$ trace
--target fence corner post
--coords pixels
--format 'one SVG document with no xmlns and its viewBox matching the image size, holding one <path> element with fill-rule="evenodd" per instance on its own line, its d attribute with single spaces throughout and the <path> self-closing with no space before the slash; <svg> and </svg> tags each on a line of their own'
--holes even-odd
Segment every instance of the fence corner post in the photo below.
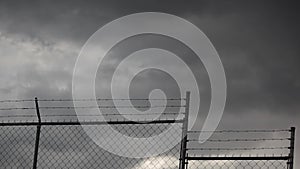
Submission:
<svg viewBox="0 0 300 169">
<path fill-rule="evenodd" d="M 182 130 L 182 138 L 181 142 L 180 157 L 179 169 L 185 169 L 185 168 L 187 165 L 186 157 L 187 143 L 188 139 L 187 141 L 188 124 L 189 112 L 190 96 L 190 91 L 188 91 L 186 92 L 185 105 L 185 115 Z"/>
<path fill-rule="evenodd" d="M 290 140 L 290 148 L 289 146 L 290 150 L 288 164 L 288 168 L 291 169 L 293 169 L 294 163 L 294 155 L 295 139 L 295 132 L 296 128 L 295 127 L 291 127 L 290 132 L 291 133 Z"/>
<path fill-rule="evenodd" d="M 33 169 L 37 169 L 38 152 L 39 146 L 40 133 L 41 127 L 41 120 L 39 108 L 38 101 L 37 97 L 35 97 L 35 103 L 37 116 L 38 120 L 36 134 L 35 146 L 34 153 L 33 165 Z"/>
</svg>

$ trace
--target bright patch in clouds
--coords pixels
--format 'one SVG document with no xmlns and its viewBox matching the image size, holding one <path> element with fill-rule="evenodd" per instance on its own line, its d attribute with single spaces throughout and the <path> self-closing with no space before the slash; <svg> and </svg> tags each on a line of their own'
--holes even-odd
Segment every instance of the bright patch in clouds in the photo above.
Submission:
<svg viewBox="0 0 300 169">
<path fill-rule="evenodd" d="M 26 36 L 18 35 L 13 35 L 0 33 L 0 55 L 1 59 L 0 66 L 0 75 L 1 79 L 0 86 L 0 94 L 2 99 L 25 97 L 27 97 L 22 95 L 32 88 L 39 86 L 43 86 L 47 88 L 57 89 L 59 91 L 69 89 L 74 62 L 77 56 L 77 47 L 71 43 L 62 42 L 52 43 L 39 39 L 30 38 Z"/>
</svg>

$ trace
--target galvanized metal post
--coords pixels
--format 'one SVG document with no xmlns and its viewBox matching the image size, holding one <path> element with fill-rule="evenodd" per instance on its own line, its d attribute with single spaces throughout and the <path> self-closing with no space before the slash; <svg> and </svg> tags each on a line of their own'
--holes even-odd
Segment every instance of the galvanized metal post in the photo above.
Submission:
<svg viewBox="0 0 300 169">
<path fill-rule="evenodd" d="M 181 147 L 180 154 L 180 160 L 179 169 L 185 169 L 185 167 L 187 163 L 186 159 L 187 141 L 188 122 L 189 114 L 190 95 L 190 94 L 189 90 L 186 94 L 185 115 L 183 124 L 182 133 Z"/>
<path fill-rule="evenodd" d="M 35 147 L 34 154 L 33 165 L 33 169 L 37 169 L 38 152 L 39 144 L 40 135 L 41 125 L 41 119 L 39 109 L 38 100 L 39 99 L 35 98 L 36 113 L 37 113 L 38 122 L 36 134 Z"/>
<path fill-rule="evenodd" d="M 295 127 L 291 127 L 290 133 L 291 131 L 290 144 L 290 148 L 289 159 L 288 163 L 289 169 L 293 169 L 294 161 L 294 148 L 295 144 L 294 146 L 295 142 L 295 129 L 296 131 Z"/>
<path fill-rule="evenodd" d="M 186 153 L 186 163 L 185 161 L 186 167 L 185 165 L 186 169 L 188 169 L 188 153 Z"/>
</svg>

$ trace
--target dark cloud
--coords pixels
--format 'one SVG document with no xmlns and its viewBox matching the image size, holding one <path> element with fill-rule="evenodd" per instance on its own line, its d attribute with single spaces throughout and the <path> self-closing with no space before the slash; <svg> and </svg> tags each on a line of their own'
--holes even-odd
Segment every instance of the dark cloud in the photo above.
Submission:
<svg viewBox="0 0 300 169">
<path fill-rule="evenodd" d="M 299 50 L 297 46 L 299 43 L 299 33 L 297 33 L 300 27 L 298 20 L 300 16 L 297 10 L 297 6 L 298 2 L 294 1 L 290 3 L 267 1 L 262 2 L 258 1 L 245 2 L 229 1 L 220 2 L 218 1 L 192 1 L 184 3 L 171 1 L 153 1 L 149 2 L 131 1 L 122 2 L 116 1 L 78 1 L 33 1 L 25 3 L 21 1 L 1 1 L 1 31 L 13 34 L 25 34 L 30 37 L 39 38 L 52 41 L 58 40 L 69 41 L 82 45 L 91 34 L 105 23 L 124 15 L 137 12 L 152 11 L 160 11 L 175 14 L 183 17 L 189 20 L 195 24 L 207 34 L 219 52 L 224 65 L 227 76 L 229 95 L 228 100 L 230 113 L 234 110 L 241 112 L 252 107 L 259 107 L 277 110 L 279 105 L 282 110 L 290 108 L 299 102 L 299 79 L 296 77 L 299 71 Z M 296 110 L 289 110 L 288 112 L 296 112 Z"/>
<path fill-rule="evenodd" d="M 87 39 L 97 30 L 106 23 L 125 15 L 138 12 L 153 11 L 165 12 L 177 15 L 190 21 L 196 25 L 205 33 L 215 46 L 222 60 L 227 78 L 228 94 L 225 112 L 220 127 L 229 127 L 249 128 L 262 127 L 267 128 L 288 127 L 292 124 L 299 126 L 300 81 L 299 77 L 300 67 L 300 51 L 299 46 L 300 42 L 300 15 L 298 1 L 275 1 L 271 0 L 263 1 L 256 0 L 252 1 L 192 1 L 184 2 L 168 0 L 164 1 L 115 1 L 85 1 L 81 0 L 67 1 L 52 1 L 48 0 L 34 1 L 9 1 L 1 0 L 0 5 L 0 79 L 0 91 L 1 97 L 11 97 L 31 98 L 35 96 L 46 98 L 71 98 L 71 89 L 72 71 L 78 52 Z M 149 38 L 143 43 L 137 39 L 130 42 L 136 47 L 145 47 L 144 45 L 161 46 L 185 56 L 193 53 L 170 40 Z M 207 75 L 202 76 L 203 66 L 192 58 L 185 61 L 192 67 L 199 70 L 200 82 L 207 84 Z M 161 78 L 155 77 L 155 73 L 145 74 L 153 80 L 161 81 Z M 110 65 L 103 68 L 108 75 L 113 70 Z M 155 84 L 149 84 L 145 82 L 141 82 L 147 89 Z M 203 94 L 208 97 L 207 90 Z M 161 85 L 168 86 L 168 82 Z M 123 47 L 126 54 L 126 45 Z"/>
</svg>

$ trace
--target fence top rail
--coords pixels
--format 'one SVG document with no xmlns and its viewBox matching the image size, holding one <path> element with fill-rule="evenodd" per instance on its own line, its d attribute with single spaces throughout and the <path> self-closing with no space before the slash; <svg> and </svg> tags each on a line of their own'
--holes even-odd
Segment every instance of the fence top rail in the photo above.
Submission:
<svg viewBox="0 0 300 169">
<path fill-rule="evenodd" d="M 248 156 L 242 156 L 238 157 L 238 156 L 216 157 L 212 157 L 206 156 L 198 157 L 194 156 L 196 157 L 187 157 L 187 160 L 193 161 L 202 160 L 212 160 L 229 161 L 237 161 L 241 160 L 248 161 L 255 161 L 276 160 L 287 160 L 291 157 L 287 156 L 258 156 L 254 157 Z"/>
<path fill-rule="evenodd" d="M 291 138 L 285 137 L 279 137 L 277 138 L 250 138 L 244 139 L 244 138 L 228 139 L 206 139 L 208 140 L 190 139 L 187 141 L 192 142 L 200 142 L 198 141 L 202 142 L 206 141 L 207 142 L 249 142 L 266 141 L 278 141 L 291 140 Z"/>
<path fill-rule="evenodd" d="M 240 151 L 249 150 L 275 150 L 286 149 L 290 149 L 290 147 L 242 147 L 226 148 L 220 148 L 209 147 L 205 148 L 187 148 L 187 150 L 192 150 L 197 151 L 202 150 L 200 151 L 206 150 L 211 151 L 215 151 L 230 150 Z"/>
<path fill-rule="evenodd" d="M 43 121 L 40 123 L 37 121 L 23 121 L 18 122 L 16 121 L 8 122 L 4 122 L 0 123 L 0 126 L 33 126 L 40 125 L 45 126 L 62 125 L 104 125 L 127 124 L 160 124 L 183 123 L 183 120 L 170 119 L 166 119 L 164 120 L 154 120 L 152 121 L 148 120 L 130 121 L 129 120 L 125 121 L 111 120 L 113 121 Z"/>
<path fill-rule="evenodd" d="M 208 131 L 195 130 L 193 131 L 188 131 L 188 133 L 257 133 L 272 132 L 291 132 L 291 129 L 274 129 L 262 130 L 258 130 L 255 129 L 251 130 L 224 130 Z"/>
</svg>

